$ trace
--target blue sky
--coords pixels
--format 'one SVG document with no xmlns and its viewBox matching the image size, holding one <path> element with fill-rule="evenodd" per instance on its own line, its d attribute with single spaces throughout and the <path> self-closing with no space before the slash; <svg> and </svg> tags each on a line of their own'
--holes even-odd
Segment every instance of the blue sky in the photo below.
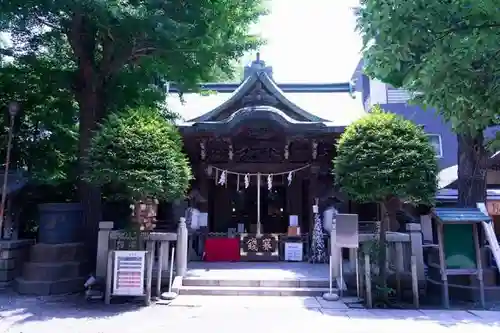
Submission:
<svg viewBox="0 0 500 333">
<path fill-rule="evenodd" d="M 360 58 L 361 40 L 359 36 L 354 30 L 356 21 L 351 8 L 358 4 L 358 0 L 269 0 L 271 13 L 261 21 L 254 29 L 268 41 L 267 45 L 261 48 L 261 59 L 273 67 L 275 80 L 279 82 L 348 82 Z"/>
</svg>

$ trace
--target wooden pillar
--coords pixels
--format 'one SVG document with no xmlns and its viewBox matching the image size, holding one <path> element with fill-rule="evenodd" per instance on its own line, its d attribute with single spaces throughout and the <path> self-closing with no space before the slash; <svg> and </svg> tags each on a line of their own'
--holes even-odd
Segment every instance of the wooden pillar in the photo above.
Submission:
<svg viewBox="0 0 500 333">
<path fill-rule="evenodd" d="M 212 198 L 211 197 L 211 193 L 209 193 L 209 183 L 208 185 L 209 178 L 207 174 L 207 165 L 204 163 L 200 163 L 197 174 L 198 182 L 198 189 L 200 194 L 202 198 L 206 200 L 206 201 L 201 204 L 199 208 L 200 212 L 208 212 L 209 202 Z"/>
<path fill-rule="evenodd" d="M 319 166 L 315 165 L 311 165 L 311 170 L 309 182 L 309 205 L 308 209 L 310 213 L 309 216 L 309 233 L 312 234 L 314 227 L 314 215 L 312 209 L 313 205 L 317 204 L 315 199 L 318 197 L 318 182 L 319 170 Z"/>
</svg>

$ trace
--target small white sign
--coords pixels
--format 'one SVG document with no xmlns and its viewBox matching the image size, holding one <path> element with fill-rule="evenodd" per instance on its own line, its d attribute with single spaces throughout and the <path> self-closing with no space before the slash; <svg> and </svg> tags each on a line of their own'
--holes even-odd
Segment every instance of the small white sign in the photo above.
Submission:
<svg viewBox="0 0 500 333">
<path fill-rule="evenodd" d="M 313 205 L 312 208 L 314 214 L 315 214 L 319 213 L 319 209 L 318 205 Z"/>
<path fill-rule="evenodd" d="M 285 245 L 285 261 L 302 261 L 303 259 L 303 243 L 299 242 L 286 242 Z"/>
<path fill-rule="evenodd" d="M 358 214 L 337 214 L 336 217 L 335 229 L 331 230 L 335 233 L 335 245 L 339 248 L 359 248 Z"/>
<path fill-rule="evenodd" d="M 298 220 L 298 215 L 290 215 L 289 218 L 289 226 L 293 227 L 297 227 L 299 225 Z"/>
<path fill-rule="evenodd" d="M 145 257 L 146 251 L 115 251 L 114 262 L 114 272 L 113 291 L 113 295 L 122 296 L 143 296 L 144 294 Z"/>
<path fill-rule="evenodd" d="M 208 225 L 208 213 L 204 213 L 200 212 L 198 215 L 198 226 L 201 227 L 207 227 Z"/>
</svg>

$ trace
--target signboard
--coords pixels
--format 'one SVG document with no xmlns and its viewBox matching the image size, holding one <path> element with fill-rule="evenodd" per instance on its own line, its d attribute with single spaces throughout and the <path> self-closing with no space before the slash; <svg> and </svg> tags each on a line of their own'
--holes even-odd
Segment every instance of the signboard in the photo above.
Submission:
<svg viewBox="0 0 500 333">
<path fill-rule="evenodd" d="M 259 236 L 255 234 L 250 234 L 244 233 L 240 235 L 240 256 L 241 260 L 252 261 L 275 261 L 279 260 L 279 236 L 276 234 L 263 234 Z"/>
<path fill-rule="evenodd" d="M 144 294 L 145 257 L 146 251 L 115 251 L 114 263 L 113 288 L 113 295 L 122 296 L 143 296 Z"/>
<path fill-rule="evenodd" d="M 286 242 L 285 245 L 285 261 L 302 261 L 303 259 L 303 243 L 299 242 Z"/>
<path fill-rule="evenodd" d="M 496 216 L 500 215 L 500 201 L 488 201 L 487 204 L 487 210 L 488 214 L 492 216 Z"/>
<path fill-rule="evenodd" d="M 335 234 L 335 243 L 338 248 L 358 248 L 359 246 L 358 218 L 358 214 L 336 214 L 336 225 L 334 230 Z"/>
</svg>

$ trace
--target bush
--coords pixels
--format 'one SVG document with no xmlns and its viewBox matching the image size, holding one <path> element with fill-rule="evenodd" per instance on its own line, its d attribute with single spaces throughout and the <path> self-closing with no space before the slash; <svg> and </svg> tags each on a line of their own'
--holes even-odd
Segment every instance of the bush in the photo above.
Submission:
<svg viewBox="0 0 500 333">
<path fill-rule="evenodd" d="M 88 156 L 89 171 L 85 177 L 94 184 L 105 185 L 110 185 L 117 188 L 123 188 L 127 197 L 135 201 L 150 199 L 156 199 L 170 201 L 181 198 L 185 195 L 192 177 L 188 160 L 182 150 L 182 140 L 175 126 L 163 116 L 159 110 L 143 107 L 135 109 L 129 109 L 123 112 L 111 114 L 102 124 L 92 141 Z"/>
</svg>

